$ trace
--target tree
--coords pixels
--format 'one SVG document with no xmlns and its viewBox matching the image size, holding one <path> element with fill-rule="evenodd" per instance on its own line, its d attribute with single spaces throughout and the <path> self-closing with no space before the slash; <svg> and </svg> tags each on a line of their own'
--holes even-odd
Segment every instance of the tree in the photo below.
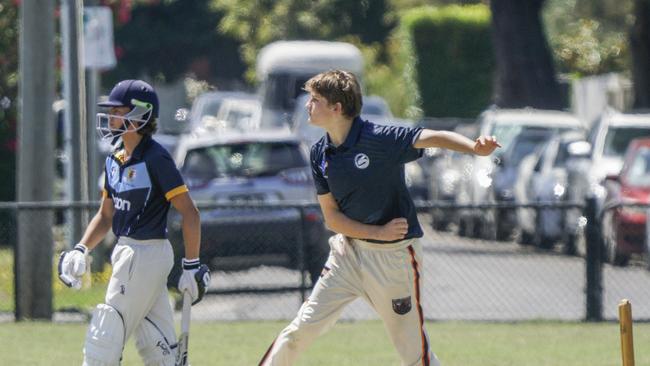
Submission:
<svg viewBox="0 0 650 366">
<path fill-rule="evenodd" d="M 210 0 L 169 0 L 167 1 L 137 1 L 132 9 L 124 6 L 125 2 L 113 3 L 113 10 L 116 18 L 115 39 L 118 62 L 116 69 L 112 70 L 104 80 L 105 84 L 112 85 L 119 80 L 146 75 L 159 81 L 172 82 L 190 72 L 200 79 L 222 86 L 241 81 L 245 66 L 238 54 L 239 42 L 231 37 L 219 33 L 217 28 L 222 18 L 222 12 L 210 6 Z"/>
<path fill-rule="evenodd" d="M 629 70 L 629 58 L 627 34 L 631 25 L 633 0 L 546 0 L 544 14 L 544 23 L 553 52 L 558 72 L 579 76 L 595 75 L 612 72 L 625 72 Z"/>
<path fill-rule="evenodd" d="M 532 107 L 544 109 L 561 109 L 563 105 L 560 89 L 556 79 L 554 67 L 550 51 L 543 30 L 540 13 L 545 0 L 492 0 L 490 4 L 493 22 L 493 43 L 495 48 L 496 70 L 496 80 L 494 100 L 497 106 L 511 108 Z"/>
<path fill-rule="evenodd" d="M 297 0 L 213 0 L 214 6 L 224 11 L 225 15 L 219 27 L 224 32 L 242 42 L 241 54 L 249 67 L 248 76 L 249 80 L 253 80 L 255 62 L 259 50 L 268 43 L 278 40 L 302 40 L 306 39 L 327 40 L 339 40 L 345 38 L 356 38 L 366 44 L 377 42 L 383 43 L 394 25 L 389 23 L 384 19 L 388 6 L 385 0 L 362 1 L 334 0 L 309 1 Z"/>
<path fill-rule="evenodd" d="M 635 11 L 636 19 L 634 25 L 630 32 L 630 39 L 632 55 L 632 71 L 634 83 L 634 108 L 650 108 L 650 0 L 635 0 Z"/>
</svg>

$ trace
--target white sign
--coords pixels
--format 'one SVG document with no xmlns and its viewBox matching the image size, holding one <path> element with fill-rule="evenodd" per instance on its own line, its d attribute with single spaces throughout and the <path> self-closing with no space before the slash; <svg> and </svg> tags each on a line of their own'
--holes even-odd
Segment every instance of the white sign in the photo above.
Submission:
<svg viewBox="0 0 650 366">
<path fill-rule="evenodd" d="M 84 58 L 85 67 L 91 69 L 109 69 L 115 67 L 116 63 L 113 40 L 113 18 L 111 8 L 104 6 L 92 6 L 90 7 L 84 7 L 83 22 Z"/>
</svg>

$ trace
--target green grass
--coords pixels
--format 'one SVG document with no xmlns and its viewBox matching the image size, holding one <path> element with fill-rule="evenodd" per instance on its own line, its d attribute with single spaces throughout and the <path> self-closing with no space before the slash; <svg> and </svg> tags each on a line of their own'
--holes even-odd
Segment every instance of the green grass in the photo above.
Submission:
<svg viewBox="0 0 650 366">
<path fill-rule="evenodd" d="M 427 324 L 432 346 L 444 366 L 616 366 L 621 364 L 619 330 L 617 323 L 559 323 L 555 322 L 497 323 L 467 323 L 443 322 Z M 288 322 L 194 322 L 190 336 L 190 360 L 194 366 L 209 365 L 243 366 L 256 364 L 275 336 Z M 2 365 L 77 365 L 81 363 L 81 352 L 86 326 L 82 324 L 58 324 L 34 322 L 0 324 L 0 337 L 3 341 L 3 349 L 12 351 L 3 352 Z M 399 361 L 380 321 L 339 323 L 328 333 L 321 337 L 303 354 L 298 363 L 302 366 L 333 365 L 342 366 L 351 365 L 398 365 Z M 645 346 L 650 342 L 650 323 L 634 324 L 637 365 L 650 365 L 650 354 Z M 131 339 L 125 350 L 123 365 L 142 365 Z"/>
<path fill-rule="evenodd" d="M 85 279 L 87 286 L 78 291 L 72 290 L 66 287 L 58 280 L 57 273 L 58 255 L 53 258 L 52 275 L 52 284 L 54 293 L 53 300 L 53 306 L 55 311 L 66 309 L 75 309 L 85 311 L 89 311 L 93 309 L 97 303 L 103 302 L 108 281 L 110 277 L 111 269 L 110 265 L 106 265 L 103 272 L 98 273 L 94 273 Z M 13 251 L 6 248 L 0 249 L 0 312 L 14 312 L 14 294 Z M 92 286 L 88 285 L 92 282 Z"/>
</svg>

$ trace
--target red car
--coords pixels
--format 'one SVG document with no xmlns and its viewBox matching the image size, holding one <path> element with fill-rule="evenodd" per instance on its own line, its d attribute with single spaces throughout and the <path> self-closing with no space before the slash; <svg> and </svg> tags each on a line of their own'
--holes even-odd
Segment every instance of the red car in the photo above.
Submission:
<svg viewBox="0 0 650 366">
<path fill-rule="evenodd" d="M 608 194 L 605 205 L 605 210 L 603 218 L 603 229 L 607 258 L 612 263 L 616 265 L 626 265 L 632 254 L 642 254 L 646 252 L 646 212 L 650 207 L 650 155 L 650 138 L 647 137 L 631 141 L 626 152 L 624 164 L 619 176 L 607 176 Z"/>
</svg>

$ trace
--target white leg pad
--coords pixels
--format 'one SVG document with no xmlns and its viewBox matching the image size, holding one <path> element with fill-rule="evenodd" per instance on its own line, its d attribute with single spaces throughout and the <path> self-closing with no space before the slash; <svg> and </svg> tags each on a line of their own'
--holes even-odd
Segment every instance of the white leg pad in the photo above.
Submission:
<svg viewBox="0 0 650 366">
<path fill-rule="evenodd" d="M 149 318 L 145 317 L 135 331 L 136 342 L 136 346 L 145 366 L 175 366 L 175 361 L 177 348 L 174 333 L 169 331 L 170 334 L 164 334 L 165 332 L 160 326 L 156 324 Z"/>
<path fill-rule="evenodd" d="M 123 318 L 119 312 L 111 306 L 106 304 L 98 304 L 93 314 L 86 337 L 84 348 L 84 366 L 110 366 L 119 365 L 124 345 L 125 329 Z"/>
</svg>

